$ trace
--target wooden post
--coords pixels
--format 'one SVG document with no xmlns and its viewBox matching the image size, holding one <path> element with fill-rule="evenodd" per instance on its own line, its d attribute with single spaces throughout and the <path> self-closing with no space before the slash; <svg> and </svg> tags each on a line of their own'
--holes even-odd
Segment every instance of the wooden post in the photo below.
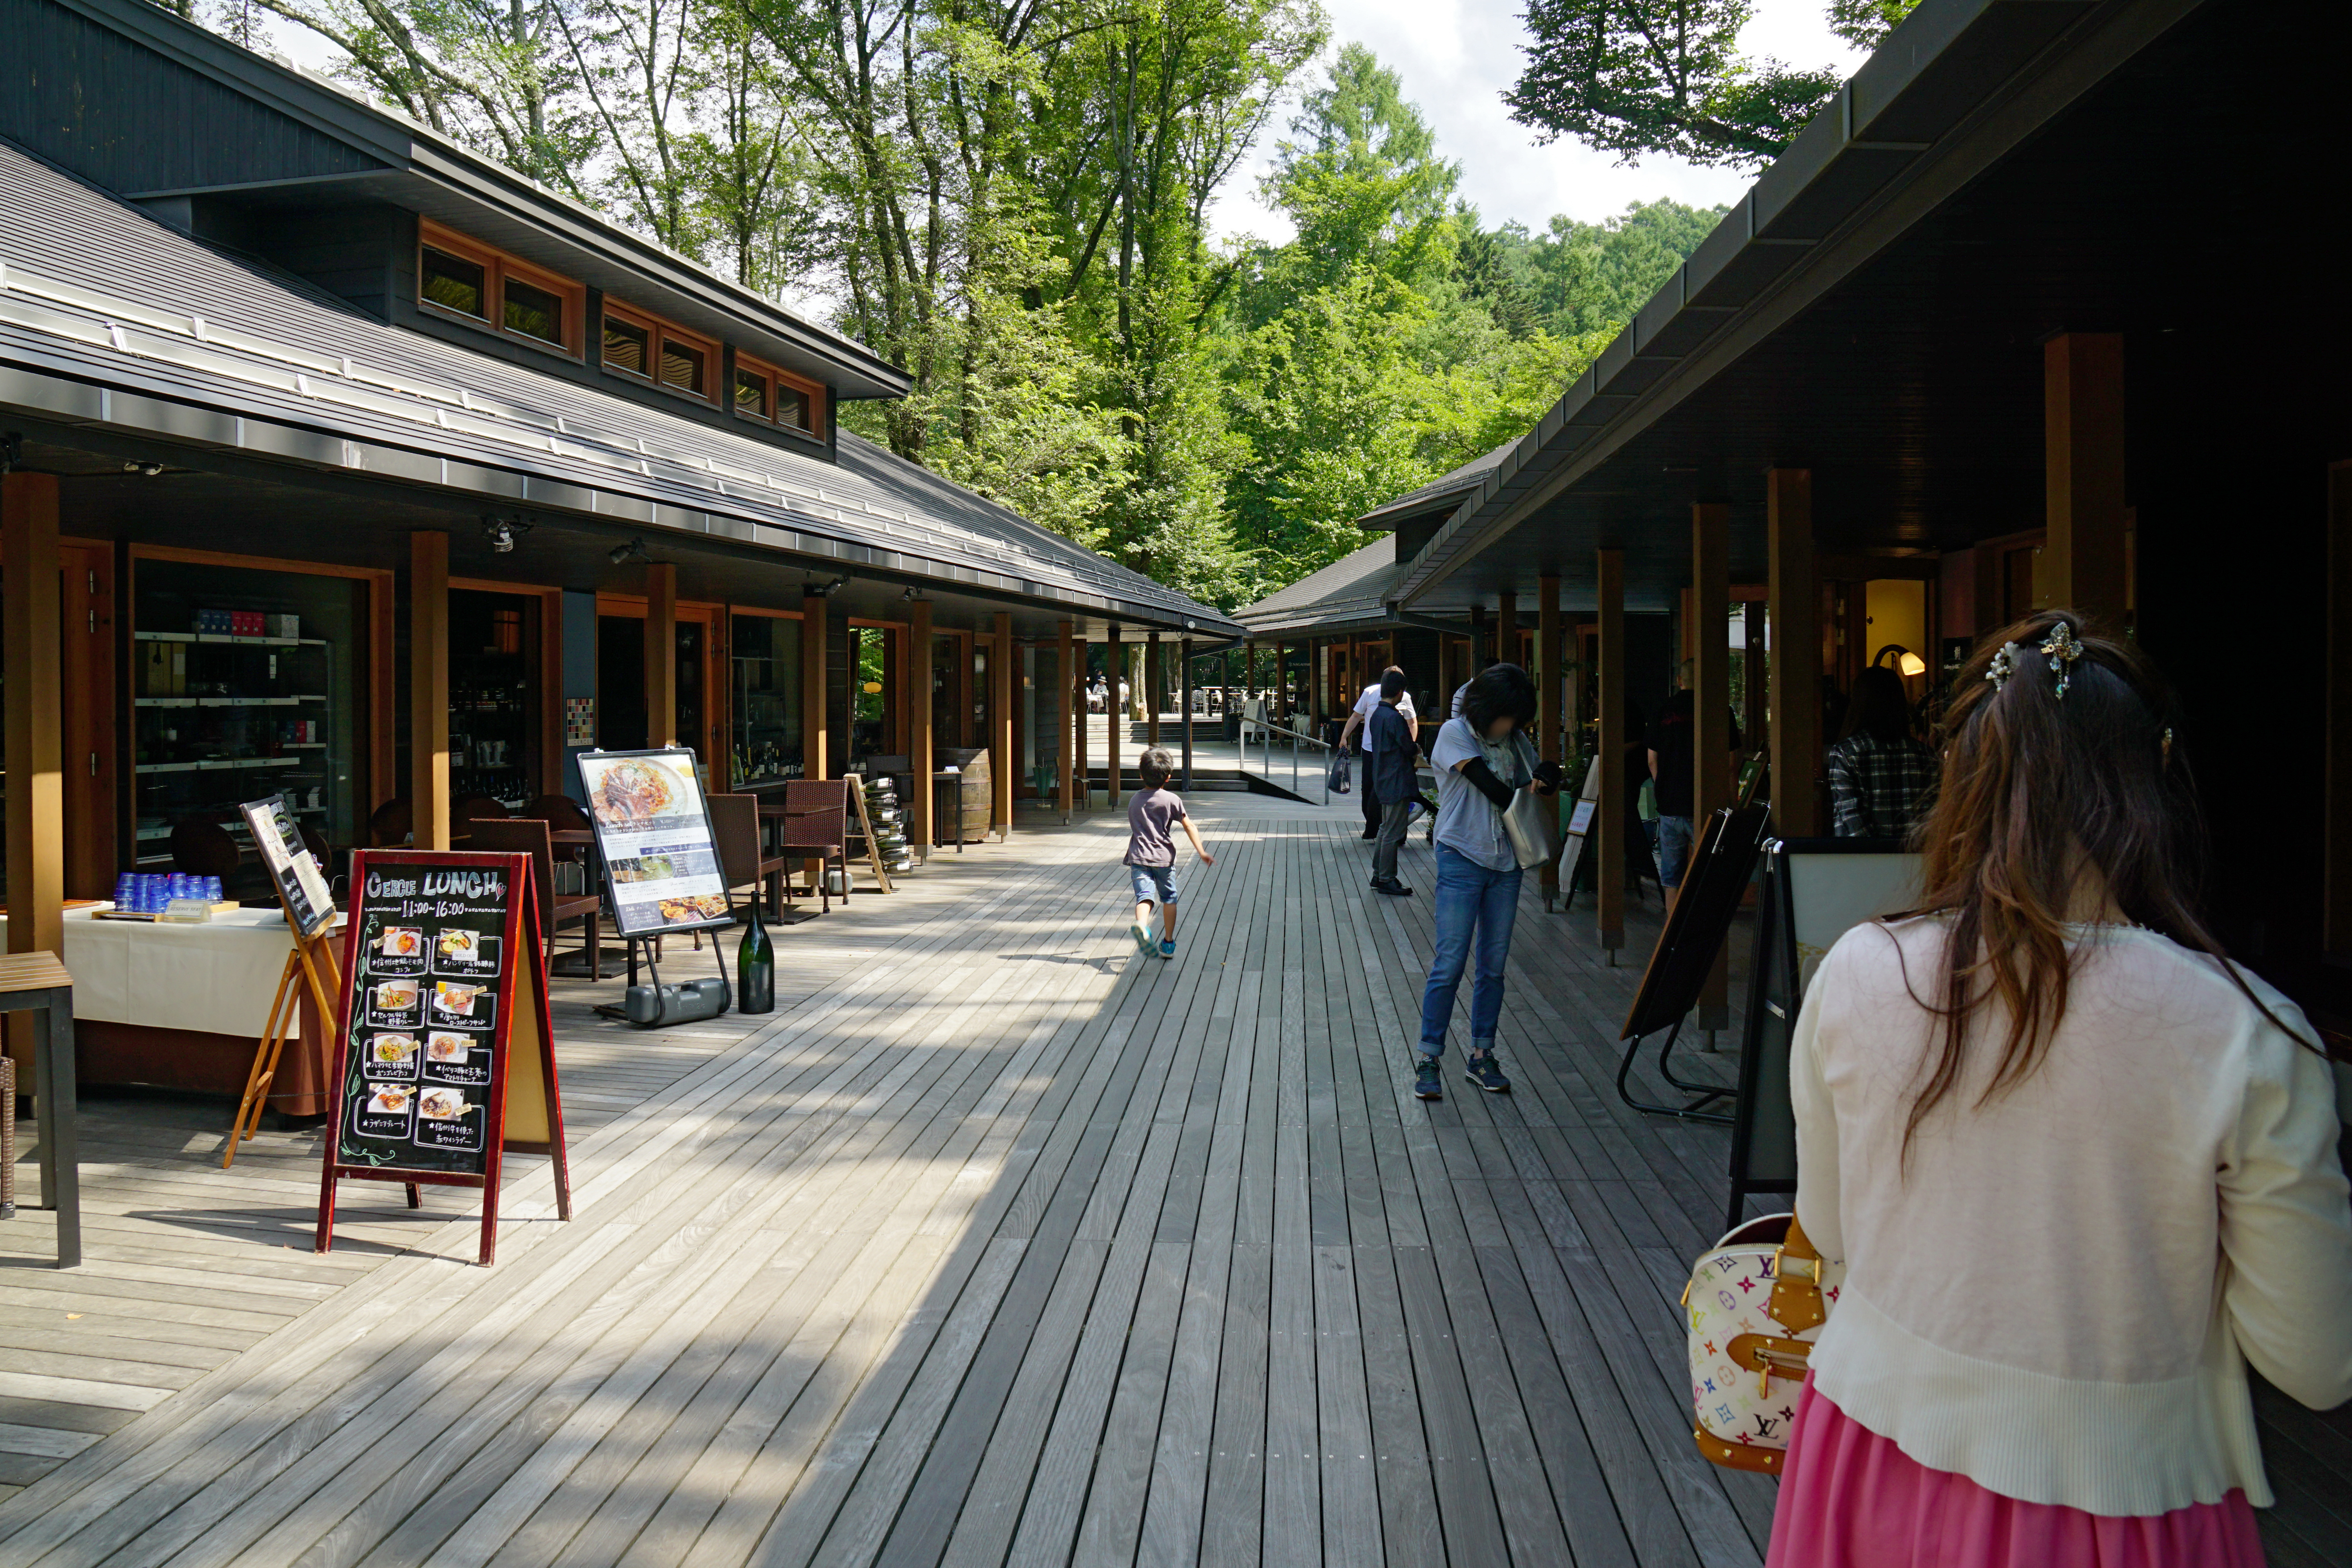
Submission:
<svg viewBox="0 0 2352 1568">
<path fill-rule="evenodd" d="M 653 563 L 645 567 L 646 611 L 644 627 L 647 744 L 653 748 L 677 744 L 677 567 L 671 563 Z"/>
<path fill-rule="evenodd" d="M 1181 720 L 1182 773 L 1182 789 L 1189 792 L 1192 786 L 1194 730 L 1192 709 L 1192 685 L 1193 681 L 1192 640 L 1185 637 L 1179 643 L 1180 674 L 1180 698 Z"/>
<path fill-rule="evenodd" d="M 1147 708 L 1147 745 L 1157 746 L 1160 742 L 1160 711 L 1163 678 L 1162 654 L 1159 630 L 1152 630 L 1147 637 L 1145 681 Z"/>
<path fill-rule="evenodd" d="M 1769 664 L 1770 797 L 1776 831 L 1782 837 L 1813 837 L 1822 833 L 1815 778 L 1821 757 L 1821 605 L 1816 576 L 1810 469 L 1775 468 L 1768 470 L 1768 607 L 1771 649 Z"/>
<path fill-rule="evenodd" d="M 1075 666 L 1072 672 L 1072 700 L 1076 730 L 1075 739 L 1074 781 L 1076 810 L 1084 811 L 1092 808 L 1089 770 L 1089 736 L 1093 722 L 1087 702 L 1089 642 L 1082 637 L 1075 644 Z"/>
<path fill-rule="evenodd" d="M 63 958 L 64 846 L 62 747 L 63 710 L 58 481 L 53 474 L 14 472 L 0 477 L 0 670 L 5 672 L 5 847 L 8 887 L 7 951 L 11 953 L 47 952 Z M 7 1053 L 16 1060 L 18 1092 L 37 1093 L 36 1015 L 28 1010 L 6 1014 Z M 58 1194 L 44 1188 L 42 1202 L 55 1208 Z M 0 1105 L 0 1116 L 15 1116 L 14 1103 Z"/>
<path fill-rule="evenodd" d="M 2053 606 L 2072 608 L 2123 628 L 2127 601 L 2126 545 L 2125 402 L 2122 336 L 2111 333 L 2058 333 L 2044 342 L 2046 538 L 2041 563 Z"/>
<path fill-rule="evenodd" d="M 1728 505 L 1701 502 L 1692 506 L 1693 573 L 1689 596 L 1694 713 L 1694 839 L 1717 809 L 1730 803 L 1727 616 L 1728 609 Z M 1727 1028 L 1727 945 L 1719 949 L 1697 1007 L 1697 1027 L 1712 1033 Z"/>
<path fill-rule="evenodd" d="M 1559 585 L 1557 574 L 1543 574 L 1538 577 L 1538 626 L 1534 675 L 1538 698 L 1538 722 L 1539 756 L 1555 763 L 1563 762 L 1560 657 Z M 1556 858 L 1542 867 L 1540 881 L 1548 910 L 1558 893 L 1558 862 Z M 1582 781 L 1562 779 L 1569 799 L 1575 800 Z"/>
<path fill-rule="evenodd" d="M 450 658 L 448 609 L 448 534 L 423 530 L 411 533 L 410 631 L 410 722 L 412 826 L 415 848 L 445 851 L 450 847 L 451 809 L 449 763 Z"/>
<path fill-rule="evenodd" d="M 1613 966 L 1617 951 L 1624 945 L 1626 815 L 1622 759 L 1628 738 L 1624 732 L 1624 659 L 1623 551 L 1620 548 L 1601 548 L 1596 552 L 1599 634 L 1599 724 L 1600 786 L 1592 832 L 1599 847 L 1596 871 L 1599 941 Z"/>
<path fill-rule="evenodd" d="M 1063 721 L 1058 725 L 1058 804 L 1065 824 L 1070 822 L 1073 812 L 1073 772 L 1075 764 L 1074 742 L 1076 733 L 1073 724 L 1083 724 L 1085 710 L 1080 683 L 1074 672 L 1074 646 L 1072 622 L 1065 620 L 1058 623 L 1058 668 Z"/>
<path fill-rule="evenodd" d="M 1121 806 L 1121 764 L 1123 750 L 1121 730 L 1126 721 L 1126 706 L 1119 700 L 1118 687 L 1123 671 L 1119 627 L 1113 623 L 1107 630 L 1107 694 L 1106 698 L 1108 804 L 1114 812 Z"/>
<path fill-rule="evenodd" d="M 1516 614 L 1516 593 L 1506 589 L 1499 594 L 1496 634 L 1496 657 L 1498 662 L 1519 663 Z"/>
<path fill-rule="evenodd" d="M 828 778 L 826 706 L 827 598 L 813 593 L 804 595 L 802 607 L 801 689 L 803 777 L 810 780 Z"/>
<path fill-rule="evenodd" d="M 1307 657 L 1310 691 L 1309 700 L 1309 718 L 1313 731 L 1319 738 L 1323 733 L 1328 707 L 1328 677 L 1325 668 L 1324 650 L 1329 646 L 1321 639 L 1310 639 L 1307 645 Z"/>
<path fill-rule="evenodd" d="M 991 721 L 991 738 L 994 817 L 1002 841 L 1009 841 L 1013 823 L 1014 774 L 1018 763 L 1015 737 L 1014 686 L 1013 679 L 1014 648 L 1010 612 L 998 611 L 993 617 Z"/>
<path fill-rule="evenodd" d="M 908 660 L 913 672 L 914 696 L 908 716 L 908 788 L 902 798 L 909 816 L 911 842 L 925 859 L 936 842 L 934 770 L 934 712 L 933 691 L 935 644 L 932 624 L 933 605 L 929 600 L 919 598 L 910 605 Z"/>
</svg>

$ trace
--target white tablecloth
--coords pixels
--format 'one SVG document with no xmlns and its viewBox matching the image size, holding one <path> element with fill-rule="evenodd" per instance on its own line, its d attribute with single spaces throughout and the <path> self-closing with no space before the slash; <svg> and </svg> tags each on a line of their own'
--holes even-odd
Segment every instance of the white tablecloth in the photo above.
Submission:
<svg viewBox="0 0 2352 1568">
<path fill-rule="evenodd" d="M 64 963 L 73 977 L 76 1018 L 206 1032 L 257 1039 L 262 1032 L 291 941 L 291 932 L 279 910 L 240 909 L 216 912 L 211 922 L 191 925 L 93 919 L 93 910 L 69 910 L 64 918 Z"/>
</svg>

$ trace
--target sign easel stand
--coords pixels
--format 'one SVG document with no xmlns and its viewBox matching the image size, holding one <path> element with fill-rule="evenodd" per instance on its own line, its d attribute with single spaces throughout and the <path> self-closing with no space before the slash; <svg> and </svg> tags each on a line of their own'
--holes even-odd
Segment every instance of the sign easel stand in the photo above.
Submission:
<svg viewBox="0 0 2352 1568">
<path fill-rule="evenodd" d="M 847 786 L 855 803 L 866 849 L 866 856 L 880 891 L 889 895 L 894 889 L 881 858 L 869 816 L 862 779 L 852 776 Z"/>
<path fill-rule="evenodd" d="M 551 1156 L 558 1219 L 572 1219 L 566 1142 L 563 1131 L 538 901 L 530 860 L 526 856 L 479 852 L 354 851 L 352 879 L 354 891 L 347 925 L 345 973 L 361 984 L 342 986 L 333 1073 L 335 1112 L 325 1150 L 314 1251 L 324 1254 L 331 1249 L 337 1184 L 343 1178 L 405 1184 L 411 1208 L 421 1206 L 421 1184 L 479 1188 L 484 1194 L 478 1263 L 494 1264 L 503 1152 L 510 1146 L 520 1152 L 545 1152 Z M 372 852 L 388 864 L 404 867 L 498 867 L 509 872 L 509 900 L 502 930 L 502 954 L 513 956 L 513 987 L 504 993 L 492 1047 L 491 1079 L 484 1131 L 484 1169 L 481 1173 L 351 1163 L 338 1158 L 352 1113 L 350 1085 L 352 1042 L 359 998 L 366 993 L 362 908 L 358 889 L 365 884 Z M 537 1078 L 522 1077 L 523 1097 L 510 1103 L 510 1057 L 517 1052 L 537 1057 Z"/>
<path fill-rule="evenodd" d="M 341 978 L 327 932 L 303 938 L 289 911 L 289 923 L 296 931 L 256 1054 L 222 1163 L 224 1169 L 229 1168 L 242 1142 L 254 1137 L 287 1039 L 299 1033 L 300 1005 L 306 986 L 322 1026 L 336 1015 L 329 994 L 341 991 Z"/>
</svg>

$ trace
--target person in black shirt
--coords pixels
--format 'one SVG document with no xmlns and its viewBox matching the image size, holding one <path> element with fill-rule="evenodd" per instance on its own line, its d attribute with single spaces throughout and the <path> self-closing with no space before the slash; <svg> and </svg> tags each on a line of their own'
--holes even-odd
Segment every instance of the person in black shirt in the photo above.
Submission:
<svg viewBox="0 0 2352 1568">
<path fill-rule="evenodd" d="M 1694 768 L 1695 697 L 1687 687 L 1675 692 L 1647 737 L 1647 757 L 1659 817 L 1660 879 L 1670 893 L 1679 886 L 1694 839 L 1695 789 Z M 1735 758 L 1743 740 L 1735 717 L 1729 726 L 1730 749 Z"/>
</svg>

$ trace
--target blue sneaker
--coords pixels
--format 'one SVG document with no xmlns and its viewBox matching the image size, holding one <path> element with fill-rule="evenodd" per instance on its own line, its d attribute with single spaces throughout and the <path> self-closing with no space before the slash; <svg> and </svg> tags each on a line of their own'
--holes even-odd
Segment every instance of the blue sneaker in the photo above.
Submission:
<svg viewBox="0 0 2352 1568">
<path fill-rule="evenodd" d="M 1172 961 L 1176 952 L 1176 945 L 1171 939 L 1163 939 L 1158 944 L 1157 952 L 1161 959 Z"/>
<path fill-rule="evenodd" d="M 1423 1100 L 1439 1100 L 1444 1098 L 1441 1074 L 1438 1060 L 1433 1057 L 1423 1057 L 1419 1061 L 1416 1071 L 1415 1096 Z"/>
<path fill-rule="evenodd" d="M 1476 1086 L 1491 1093 L 1509 1093 L 1511 1083 L 1503 1073 L 1494 1054 L 1489 1052 L 1481 1056 L 1465 1058 L 1465 1075 Z"/>
<path fill-rule="evenodd" d="M 1138 922 L 1130 926 L 1130 935 L 1140 952 L 1148 956 L 1157 952 L 1157 944 L 1144 924 Z"/>
</svg>

